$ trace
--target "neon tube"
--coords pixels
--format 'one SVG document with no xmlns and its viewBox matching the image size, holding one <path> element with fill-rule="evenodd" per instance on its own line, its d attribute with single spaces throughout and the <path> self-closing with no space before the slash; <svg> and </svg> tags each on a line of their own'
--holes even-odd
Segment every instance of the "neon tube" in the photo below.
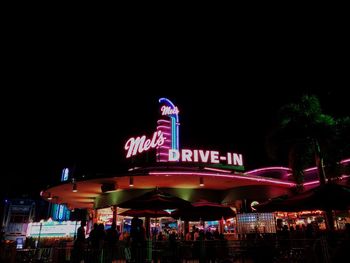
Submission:
<svg viewBox="0 0 350 263">
<path fill-rule="evenodd" d="M 211 176 L 218 177 L 231 178 L 243 179 L 258 182 L 267 182 L 279 185 L 283 185 L 294 186 L 297 184 L 290 182 L 285 182 L 277 180 L 270 179 L 264 178 L 256 178 L 244 176 L 234 175 L 235 174 L 229 175 L 218 174 L 210 173 L 190 172 L 161 172 L 155 171 L 157 172 L 149 172 L 149 175 L 156 175 L 154 176 L 161 175 L 184 175 L 203 176 Z"/>
</svg>

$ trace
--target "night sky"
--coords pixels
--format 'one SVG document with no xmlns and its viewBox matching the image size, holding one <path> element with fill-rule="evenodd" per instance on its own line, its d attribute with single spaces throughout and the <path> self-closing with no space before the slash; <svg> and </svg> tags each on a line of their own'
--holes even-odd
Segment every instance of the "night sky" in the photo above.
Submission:
<svg viewBox="0 0 350 263">
<path fill-rule="evenodd" d="M 29 88 L 25 91 L 14 90 L 2 98 L 7 105 L 2 123 L 3 132 L 1 149 L 3 158 L 1 197 L 27 195 L 37 197 L 41 189 L 59 180 L 61 169 L 66 166 L 75 167 L 77 173 L 95 174 L 100 173 L 115 174 L 125 171 L 123 146 L 128 137 L 152 133 L 155 129 L 159 111 L 158 98 L 167 97 L 177 105 L 180 111 L 180 145 L 188 148 L 238 152 L 243 154 L 246 170 L 272 165 L 286 165 L 284 157 L 279 160 L 270 160 L 265 151 L 265 138 L 276 119 L 278 109 L 284 104 L 294 101 L 306 92 L 319 95 L 324 111 L 338 117 L 350 114 L 347 96 L 337 88 L 327 88 L 323 91 L 315 88 L 297 88 L 297 81 L 291 81 L 286 84 L 280 82 L 281 78 L 276 79 L 264 77 L 252 81 L 241 77 L 239 83 L 228 77 L 222 80 L 221 75 L 210 76 L 203 74 L 195 75 L 190 78 L 174 74 L 172 78 L 176 81 L 167 81 L 168 75 L 156 80 L 156 74 L 136 81 L 130 76 L 124 77 L 122 83 L 109 77 L 106 81 L 101 75 L 90 80 L 84 79 L 79 85 L 79 78 L 75 77 L 73 82 L 68 83 L 70 79 L 66 78 L 58 79 L 57 73 L 51 77 L 57 79 L 52 85 L 48 82 L 42 80 L 37 83 L 43 90 L 36 90 Z M 36 76 L 28 78 L 28 83 L 35 84 Z M 75 84 L 80 87 L 80 92 L 69 87 Z M 333 79 L 327 79 L 330 85 Z M 125 81 L 130 77 L 130 83 Z M 273 88 L 263 88 L 269 86 Z"/>
</svg>

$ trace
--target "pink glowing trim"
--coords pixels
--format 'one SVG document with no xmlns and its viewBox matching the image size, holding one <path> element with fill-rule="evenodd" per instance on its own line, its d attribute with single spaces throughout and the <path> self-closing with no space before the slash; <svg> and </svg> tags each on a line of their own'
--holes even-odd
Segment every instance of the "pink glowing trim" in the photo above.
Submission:
<svg viewBox="0 0 350 263">
<path fill-rule="evenodd" d="M 317 170 L 317 167 L 313 167 L 311 168 L 305 169 L 304 172 L 309 172 L 310 171 Z"/>
<path fill-rule="evenodd" d="M 302 185 L 306 186 L 314 184 L 318 184 L 320 183 L 319 180 L 315 180 L 313 181 L 307 182 Z M 350 175 L 343 175 L 339 177 L 339 179 L 343 180 L 342 179 L 350 177 Z M 328 179 L 325 180 L 328 181 Z"/>
<path fill-rule="evenodd" d="M 166 153 L 158 153 L 157 156 L 166 156 L 167 158 L 168 154 Z"/>
<path fill-rule="evenodd" d="M 317 170 L 317 167 L 313 167 L 311 168 L 305 169 L 304 172 L 309 172 L 310 171 Z M 339 162 L 342 164 L 350 162 L 350 159 L 346 159 Z"/>
<path fill-rule="evenodd" d="M 158 152 L 166 154 L 168 154 L 168 149 L 165 149 L 161 148 L 157 150 L 159 151 Z"/>
<path fill-rule="evenodd" d="M 302 184 L 305 186 L 316 184 L 319 184 L 320 183 L 319 180 L 315 180 L 317 181 L 312 181 Z"/>
<path fill-rule="evenodd" d="M 168 120 L 161 119 L 157 121 L 158 123 L 163 122 L 171 124 L 169 123 L 172 123 Z"/>
<path fill-rule="evenodd" d="M 215 168 L 205 167 L 203 168 L 206 170 L 208 170 L 218 172 L 231 173 L 231 171 L 224 170 Z"/>
<path fill-rule="evenodd" d="M 171 149 L 171 147 L 170 146 L 166 146 L 162 145 L 163 146 L 158 146 L 157 149 L 161 150 L 162 149 L 166 150 L 167 149 Z"/>
<path fill-rule="evenodd" d="M 157 130 L 164 129 L 171 129 L 171 127 L 162 125 L 158 126 L 157 125 Z"/>
<path fill-rule="evenodd" d="M 165 135 L 171 136 L 171 133 L 163 132 L 164 136 Z"/>
<path fill-rule="evenodd" d="M 162 175 L 183 175 L 202 176 L 211 176 L 218 177 L 231 178 L 243 179 L 258 182 L 266 182 L 281 185 L 295 186 L 297 184 L 290 182 L 285 182 L 277 180 L 272 179 L 251 177 L 235 175 L 234 174 L 230 175 L 217 174 L 211 173 L 189 172 L 161 172 L 155 171 L 157 172 L 150 172 L 149 175 L 155 175 L 153 176 Z"/>
<path fill-rule="evenodd" d="M 342 164 L 350 162 L 350 159 L 346 159 L 339 162 Z"/>
<path fill-rule="evenodd" d="M 245 174 L 250 174 L 254 173 L 267 171 L 276 170 L 291 171 L 291 169 L 286 167 L 264 167 L 266 168 L 261 168 L 246 172 Z"/>
</svg>

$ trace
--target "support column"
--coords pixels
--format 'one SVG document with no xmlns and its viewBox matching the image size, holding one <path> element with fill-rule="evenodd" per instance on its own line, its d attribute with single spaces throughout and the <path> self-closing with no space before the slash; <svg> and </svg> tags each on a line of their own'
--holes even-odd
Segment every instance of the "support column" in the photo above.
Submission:
<svg viewBox="0 0 350 263">
<path fill-rule="evenodd" d="M 219 221 L 219 233 L 222 234 L 224 233 L 224 218 L 221 218 Z"/>
<path fill-rule="evenodd" d="M 148 239 L 150 239 L 150 228 L 151 230 L 150 225 L 151 221 L 150 223 L 150 217 L 146 217 L 145 219 L 145 223 L 146 237 Z"/>
<path fill-rule="evenodd" d="M 187 221 L 184 221 L 184 236 L 186 236 L 186 234 L 190 231 L 189 228 L 189 221 L 185 220 Z"/>
<path fill-rule="evenodd" d="M 93 212 L 93 220 L 92 218 L 93 224 L 97 223 L 97 209 L 94 209 Z"/>
<path fill-rule="evenodd" d="M 112 211 L 113 211 L 113 215 L 112 224 L 113 222 L 116 223 L 117 226 L 117 206 L 115 206 L 117 205 L 113 206 Z"/>
</svg>

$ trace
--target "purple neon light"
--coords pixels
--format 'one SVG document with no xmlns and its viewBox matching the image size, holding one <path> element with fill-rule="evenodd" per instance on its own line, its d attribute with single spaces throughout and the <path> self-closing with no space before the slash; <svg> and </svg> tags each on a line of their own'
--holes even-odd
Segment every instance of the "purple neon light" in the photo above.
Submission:
<svg viewBox="0 0 350 263">
<path fill-rule="evenodd" d="M 311 167 L 313 168 L 308 168 L 303 171 L 305 172 L 309 172 L 310 171 L 317 170 L 317 167 Z"/>
<path fill-rule="evenodd" d="M 172 128 L 167 126 L 161 125 L 156 127 L 158 128 L 156 129 L 170 129 Z"/>
<path fill-rule="evenodd" d="M 157 161 L 164 162 L 166 162 L 168 159 L 168 152 L 171 147 L 172 137 L 173 137 L 171 129 L 171 122 L 168 120 L 160 119 L 157 121 L 158 127 L 157 125 L 157 130 L 163 131 L 162 132 L 166 138 L 163 145 L 159 146 L 157 149 Z"/>
<path fill-rule="evenodd" d="M 264 167 L 266 168 L 261 168 L 246 172 L 245 174 L 249 174 L 261 172 L 275 170 L 289 171 L 293 171 L 289 168 L 285 167 Z"/>
<path fill-rule="evenodd" d="M 205 170 L 214 171 L 218 172 L 231 173 L 231 171 L 225 170 L 214 168 L 208 167 L 204 167 Z"/>
<path fill-rule="evenodd" d="M 158 123 L 162 122 L 169 123 L 170 125 L 170 121 L 168 120 L 161 119 L 157 121 Z"/>
<path fill-rule="evenodd" d="M 305 169 L 304 172 L 309 172 L 310 171 L 317 170 L 317 167 L 310 167 L 312 168 Z M 344 164 L 350 162 L 350 159 L 346 159 L 339 162 L 342 164 Z"/>
<path fill-rule="evenodd" d="M 304 183 L 303 185 L 306 186 L 315 184 L 319 184 L 320 183 L 317 179 L 316 181 L 312 181 Z"/>
<path fill-rule="evenodd" d="M 320 183 L 319 180 L 315 180 L 313 181 L 307 182 L 302 185 L 306 186 L 314 184 L 318 184 Z M 343 175 L 339 177 L 341 180 L 345 178 L 346 178 L 350 177 L 350 175 Z M 325 180 L 328 181 L 328 179 Z"/>
<path fill-rule="evenodd" d="M 161 149 L 160 148 L 159 153 L 161 153 L 168 156 L 168 150 L 165 149 Z"/>
<path fill-rule="evenodd" d="M 163 146 L 159 146 L 156 148 L 162 150 L 162 149 L 166 150 L 167 149 L 171 149 L 171 147 L 170 146 L 166 146 L 162 145 Z"/>
<path fill-rule="evenodd" d="M 156 171 L 154 172 L 150 172 L 149 175 L 156 175 L 154 176 L 161 175 L 183 175 L 202 176 L 213 176 L 218 177 L 231 178 L 244 179 L 259 182 L 266 182 L 281 185 L 295 186 L 297 184 L 290 182 L 284 182 L 277 180 L 270 179 L 264 178 L 249 177 L 245 176 L 233 175 L 235 174 L 230 175 L 218 174 L 210 173 L 190 172 L 160 172 Z"/>
<path fill-rule="evenodd" d="M 168 158 L 168 154 L 166 153 L 158 153 L 157 155 L 163 156 L 167 156 Z"/>
</svg>

